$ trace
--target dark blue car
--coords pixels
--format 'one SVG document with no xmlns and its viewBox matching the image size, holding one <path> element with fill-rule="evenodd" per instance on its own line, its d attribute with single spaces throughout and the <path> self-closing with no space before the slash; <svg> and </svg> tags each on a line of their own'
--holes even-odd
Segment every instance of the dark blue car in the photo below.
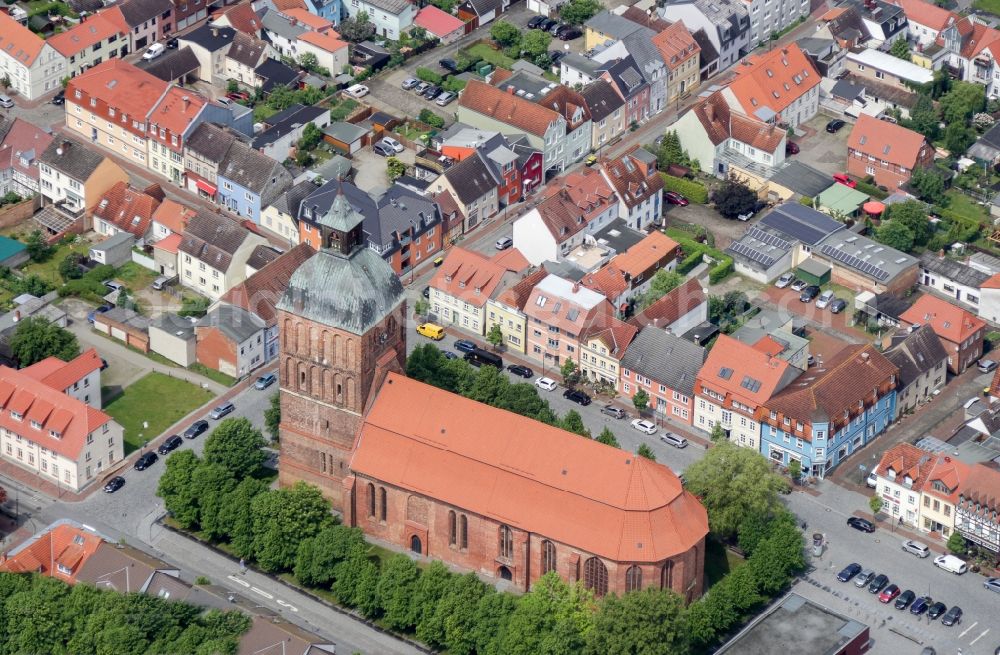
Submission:
<svg viewBox="0 0 1000 655">
<path fill-rule="evenodd" d="M 927 611 L 929 607 L 933 602 L 932 598 L 929 596 L 923 596 L 914 601 L 910 609 L 910 613 L 916 615 L 920 615 Z"/>
<path fill-rule="evenodd" d="M 845 583 L 849 581 L 862 571 L 862 566 L 857 563 L 851 563 L 842 570 L 837 576 L 839 581 Z"/>
<path fill-rule="evenodd" d="M 473 352 L 477 348 L 476 344 L 468 340 L 460 339 L 454 342 L 454 347 L 458 350 L 462 352 L 469 353 Z"/>
</svg>

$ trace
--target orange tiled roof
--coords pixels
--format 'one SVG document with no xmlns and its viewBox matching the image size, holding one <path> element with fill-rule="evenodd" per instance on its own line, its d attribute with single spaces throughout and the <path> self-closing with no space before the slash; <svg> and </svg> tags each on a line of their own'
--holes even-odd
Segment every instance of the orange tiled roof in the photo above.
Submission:
<svg viewBox="0 0 1000 655">
<path fill-rule="evenodd" d="M 928 484 L 924 485 L 923 492 L 935 496 L 953 503 L 957 502 L 959 494 L 970 471 L 970 466 L 955 458 L 938 454 L 934 456 L 930 470 L 926 474 L 925 479 Z M 933 484 L 936 480 L 951 492 L 947 492 L 936 489 Z"/>
<path fill-rule="evenodd" d="M 531 265 L 518 248 L 510 248 L 499 252 L 491 258 L 494 263 L 508 271 L 515 273 L 520 273 L 526 271 Z"/>
<path fill-rule="evenodd" d="M 101 369 L 103 363 L 95 348 L 90 348 L 69 362 L 65 362 L 55 357 L 49 357 L 21 370 L 25 374 L 58 391 L 63 392 L 72 385 L 91 373 Z"/>
<path fill-rule="evenodd" d="M 591 168 L 585 168 L 566 175 L 560 183 L 549 184 L 545 191 L 548 195 L 536 208 L 543 222 L 557 242 L 563 242 L 584 228 L 593 219 L 608 209 L 609 205 L 617 201 L 614 190 L 599 172 Z"/>
<path fill-rule="evenodd" d="M 174 233 L 181 234 L 184 232 L 188 223 L 197 213 L 194 209 L 190 208 L 170 199 L 165 199 L 152 215 L 152 220 L 161 224 L 166 227 Z"/>
<path fill-rule="evenodd" d="M 292 8 L 280 11 L 285 15 L 314 30 L 323 31 L 333 27 L 333 23 L 303 8 Z"/>
<path fill-rule="evenodd" d="M 920 24 L 937 31 L 941 31 L 953 22 L 959 19 L 958 15 L 934 4 L 923 0 L 889 0 L 894 4 L 902 8 L 908 21 Z"/>
<path fill-rule="evenodd" d="M 154 243 L 153 247 L 164 251 L 176 254 L 178 251 L 180 245 L 184 238 L 182 233 L 175 232 Z"/>
<path fill-rule="evenodd" d="M 992 276 L 980 285 L 980 289 L 1000 289 L 1000 272 Z"/>
<path fill-rule="evenodd" d="M 504 91 L 478 80 L 470 80 L 461 95 L 459 102 L 460 106 L 503 123 L 537 136 L 544 136 L 549 126 L 560 119 L 561 115 L 555 111 L 529 100 Z"/>
<path fill-rule="evenodd" d="M 91 208 L 92 215 L 114 225 L 119 229 L 130 233 L 139 238 L 143 238 L 149 228 L 154 212 L 159 206 L 160 202 L 150 195 L 132 188 L 124 181 L 119 181 L 100 197 L 97 204 Z"/>
<path fill-rule="evenodd" d="M 63 32 L 49 37 L 48 43 L 65 57 L 75 56 L 90 47 L 103 41 L 111 36 L 125 33 L 116 22 L 104 16 L 101 11 Z"/>
<path fill-rule="evenodd" d="M 308 259 L 316 253 L 308 243 L 303 242 L 277 257 L 238 285 L 233 287 L 220 298 L 221 302 L 240 307 L 256 315 L 271 326 L 276 324 L 276 305 L 286 290 L 292 274 Z"/>
<path fill-rule="evenodd" d="M 742 107 L 745 114 L 751 116 L 761 107 L 767 107 L 779 114 L 796 100 L 818 85 L 821 77 L 805 54 L 797 44 L 793 43 L 781 48 L 776 48 L 768 53 L 751 57 L 747 61 L 734 67 L 736 76 L 728 87 Z"/>
<path fill-rule="evenodd" d="M 633 277 L 638 276 L 648 271 L 666 257 L 672 259 L 676 256 L 679 246 L 675 241 L 659 230 L 652 232 L 641 241 L 622 253 L 613 258 L 612 262 L 622 271 Z"/>
<path fill-rule="evenodd" d="M 921 297 L 907 310 L 900 315 L 900 320 L 911 325 L 929 324 L 939 337 L 953 343 L 961 343 L 986 326 L 986 322 L 961 308 L 935 296 L 926 294 Z"/>
<path fill-rule="evenodd" d="M 431 281 L 430 286 L 446 294 L 478 307 L 483 307 L 505 275 L 505 269 L 480 253 L 453 246 Z"/>
<path fill-rule="evenodd" d="M 880 120 L 866 114 L 861 114 L 855 123 L 847 142 L 848 147 L 861 153 L 911 169 L 915 167 L 922 151 L 930 146 L 923 135 L 899 125 Z"/>
<path fill-rule="evenodd" d="M 750 407 L 762 406 L 775 393 L 790 381 L 794 369 L 787 361 L 770 356 L 755 349 L 751 345 L 721 333 L 698 374 L 695 388 L 699 390 L 704 386 Z"/>
<path fill-rule="evenodd" d="M 920 491 L 923 483 L 934 466 L 936 456 L 909 443 L 899 443 L 884 452 L 876 469 L 880 477 L 890 479 L 888 473 L 891 468 L 895 477 L 891 480 L 902 482 L 907 476 L 912 480 L 911 487 L 914 491 Z"/>
<path fill-rule="evenodd" d="M 0 51 L 12 58 L 21 64 L 30 67 L 41 52 L 45 43 L 43 39 L 12 18 L 8 14 L 0 12 Z"/>
<path fill-rule="evenodd" d="M 336 32 L 331 30 L 328 32 L 322 32 L 310 31 L 302 34 L 297 38 L 303 42 L 308 43 L 327 52 L 333 53 L 344 48 L 348 47 L 347 42 L 339 39 Z"/>
<path fill-rule="evenodd" d="M 674 322 L 707 301 L 707 295 L 697 278 L 690 278 L 687 282 L 668 293 L 641 312 L 632 317 L 629 322 L 640 328 L 650 324 L 659 327 L 666 328 Z"/>
<path fill-rule="evenodd" d="M 505 305 L 519 310 L 523 310 L 535 286 L 549 274 L 542 265 L 536 270 L 515 284 L 501 292 L 497 297 L 496 301 Z"/>
<path fill-rule="evenodd" d="M 182 136 L 202 110 L 206 103 L 206 99 L 193 91 L 179 87 L 173 85 L 148 116 L 150 123 L 159 127 L 166 129 L 176 136 Z M 175 148 L 168 138 L 159 137 L 161 145 Z"/>
<path fill-rule="evenodd" d="M 580 284 L 603 295 L 611 301 L 615 300 L 631 286 L 623 271 L 615 263 L 614 258 L 598 270 L 585 276 L 580 280 Z"/>
<path fill-rule="evenodd" d="M 708 530 L 707 513 L 667 467 L 528 418 L 482 404 L 390 372 L 363 424 L 351 467 L 356 473 L 405 489 L 419 489 L 421 494 L 611 560 L 654 562 L 686 552 L 703 540 Z"/>
<path fill-rule="evenodd" d="M 546 325 L 558 327 L 568 335 L 582 335 L 588 326 L 594 328 L 595 322 L 614 315 L 614 308 L 603 294 L 578 283 L 572 282 L 551 273 L 545 277 L 533 288 L 523 309 L 527 316 Z"/>
<path fill-rule="evenodd" d="M 605 175 L 627 207 L 632 208 L 644 202 L 661 191 L 663 187 L 663 178 L 659 175 L 654 167 L 649 167 L 630 153 L 639 148 L 637 144 L 627 154 L 611 159 L 602 159 L 600 165 Z"/>
<path fill-rule="evenodd" d="M 659 52 L 668 70 L 672 71 L 678 68 L 686 61 L 692 57 L 697 57 L 700 52 L 700 48 L 695 40 L 682 21 L 678 20 L 652 38 L 652 42 Z"/>
<path fill-rule="evenodd" d="M 961 484 L 960 493 L 967 501 L 971 500 L 972 504 L 981 504 L 985 510 L 983 514 L 987 515 L 1000 509 L 1000 473 L 992 462 L 988 464 L 979 463 L 970 467 Z"/>
<path fill-rule="evenodd" d="M 586 339 L 596 338 L 601 340 L 607 348 L 610 355 L 620 361 L 626 350 L 635 338 L 639 331 L 637 327 L 613 317 L 600 316 L 595 325 L 587 330 Z"/>
<path fill-rule="evenodd" d="M 69 524 L 60 524 L 35 536 L 31 542 L 7 557 L 0 565 L 0 571 L 16 573 L 25 572 L 38 572 L 74 583 L 77 575 L 88 557 L 94 554 L 104 541 L 97 535 Z M 70 568 L 71 572 L 67 574 L 58 569 L 59 565 Z"/>
<path fill-rule="evenodd" d="M 256 36 L 260 33 L 262 26 L 260 19 L 254 10 L 250 2 L 245 2 L 233 6 L 227 9 L 224 14 L 230 25 L 235 29 L 246 34 Z"/>
<path fill-rule="evenodd" d="M 741 142 L 771 153 L 779 148 L 786 133 L 773 125 L 744 115 L 731 109 L 720 91 L 716 92 L 697 103 L 689 110 L 694 112 L 714 145 L 719 145 L 731 137 Z"/>
<path fill-rule="evenodd" d="M 91 97 L 102 100 L 120 113 L 124 112 L 129 118 L 145 119 L 151 112 L 170 87 L 168 83 L 119 58 L 111 58 L 73 77 L 69 82 L 66 92 L 67 102 L 75 102 L 74 93 L 77 89 Z M 191 96 L 195 95 L 193 91 L 187 91 Z"/>
</svg>

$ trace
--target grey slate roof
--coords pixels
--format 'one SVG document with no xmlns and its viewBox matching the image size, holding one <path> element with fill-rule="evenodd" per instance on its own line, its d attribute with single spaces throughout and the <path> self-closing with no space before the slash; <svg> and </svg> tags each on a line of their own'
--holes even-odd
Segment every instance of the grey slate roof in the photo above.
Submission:
<svg viewBox="0 0 1000 655">
<path fill-rule="evenodd" d="M 231 219 L 218 214 L 199 211 L 188 224 L 178 249 L 207 264 L 218 270 L 227 271 L 234 255 L 249 235 L 249 231 Z"/>
<path fill-rule="evenodd" d="M 646 27 L 640 27 L 640 29 L 630 34 L 622 39 L 625 48 L 634 59 L 647 81 L 651 81 L 651 75 L 653 71 L 664 69 L 665 65 L 659 52 L 653 44 L 652 39 L 657 33 Z"/>
<path fill-rule="evenodd" d="M 948 355 L 932 327 L 925 324 L 900 339 L 893 339 L 893 345 L 885 354 L 888 359 L 900 369 L 899 378 L 901 386 L 905 387 L 925 373 L 935 368 L 938 364 L 947 359 Z"/>
<path fill-rule="evenodd" d="M 260 149 L 283 137 L 298 126 L 302 126 L 313 121 L 329 112 L 329 109 L 314 106 L 306 107 L 297 104 L 297 110 L 288 114 L 288 109 L 281 114 L 287 114 L 277 120 L 272 116 L 268 121 L 271 127 L 257 135 L 251 142 L 251 148 Z"/>
<path fill-rule="evenodd" d="M 971 157 L 977 158 L 992 162 L 1000 153 L 1000 123 L 996 124 L 980 137 L 969 149 L 966 153 Z"/>
<path fill-rule="evenodd" d="M 336 140 L 349 144 L 359 140 L 367 134 L 368 130 L 346 122 L 339 121 L 330 123 L 327 127 L 323 128 L 323 133 Z"/>
<path fill-rule="evenodd" d="M 493 169 L 484 160 L 480 151 L 476 150 L 474 155 L 470 156 L 448 169 L 445 173 L 446 179 L 450 182 L 460 201 L 464 204 L 468 204 L 486 195 L 492 190 L 499 186 L 499 181 L 494 176 Z"/>
<path fill-rule="evenodd" d="M 498 15 L 502 10 L 502 0 L 467 0 L 466 2 L 475 12 L 478 16 L 482 16 L 492 11 L 496 12 Z"/>
<path fill-rule="evenodd" d="M 261 205 L 266 206 L 279 194 L 281 189 L 290 184 L 292 180 L 291 175 L 281 163 L 239 141 L 235 141 L 218 168 L 218 176 L 247 189 L 261 197 Z"/>
<path fill-rule="evenodd" d="M 293 25 L 291 21 L 281 14 L 276 11 L 268 11 L 262 16 L 261 23 L 263 28 L 267 31 L 283 37 L 289 40 L 295 40 L 302 34 L 310 30 L 306 26 L 298 22 Z"/>
<path fill-rule="evenodd" d="M 712 62 L 718 60 L 719 55 L 713 43 L 706 33 L 704 29 L 699 29 L 692 33 L 692 36 L 700 48 L 700 64 L 702 68 L 706 67 Z"/>
<path fill-rule="evenodd" d="M 194 324 L 185 318 L 170 312 L 164 312 L 160 316 L 153 319 L 150 325 L 158 328 L 180 339 L 187 340 L 194 338 Z"/>
<path fill-rule="evenodd" d="M 586 57 L 581 54 L 570 52 L 560 60 L 560 67 L 565 64 L 569 69 L 578 70 L 594 78 L 598 77 L 605 64 L 603 64 Z"/>
<path fill-rule="evenodd" d="M 585 27 L 596 31 L 613 39 L 619 40 L 638 30 L 642 26 L 628 19 L 607 10 L 603 10 L 585 22 Z"/>
<path fill-rule="evenodd" d="M 278 250 L 268 245 L 258 245 L 251 253 L 246 262 L 247 266 L 256 270 L 260 270 L 269 263 L 277 259 L 281 254 Z"/>
<path fill-rule="evenodd" d="M 377 215 L 378 211 L 376 202 L 366 193 L 351 183 L 337 180 L 330 180 L 320 187 L 315 189 L 300 203 L 297 216 L 300 220 L 304 220 L 314 223 L 318 223 L 320 217 L 328 212 L 337 196 L 343 191 L 351 205 L 354 209 L 364 215 L 366 219 Z"/>
<path fill-rule="evenodd" d="M 379 323 L 405 300 L 405 290 L 391 266 L 373 249 L 363 246 L 346 255 L 324 249 L 314 255 L 294 272 L 287 290 L 278 304 L 279 309 L 328 326 L 344 330 L 360 336 Z"/>
<path fill-rule="evenodd" d="M 403 233 L 413 227 L 416 236 L 440 222 L 440 211 L 438 205 L 430 199 L 407 189 L 397 184 L 391 187 L 378 202 L 379 211 L 374 221 L 367 216 L 364 223 L 364 229 L 370 242 L 381 247 L 387 247 L 394 244 L 396 233 Z"/>
<path fill-rule="evenodd" d="M 776 207 L 761 219 L 760 222 L 784 234 L 789 238 L 814 246 L 828 236 L 844 228 L 843 224 L 823 213 L 795 202 L 786 202 Z"/>
<path fill-rule="evenodd" d="M 242 32 L 236 32 L 233 38 L 232 44 L 226 56 L 234 61 L 247 67 L 254 68 L 258 65 L 267 45 L 264 41 L 255 38 Z"/>
<path fill-rule="evenodd" d="M 210 52 L 216 52 L 227 48 L 232 44 L 236 32 L 233 28 L 227 27 L 216 27 L 206 24 L 178 38 L 180 42 L 190 42 L 204 48 Z"/>
<path fill-rule="evenodd" d="M 127 24 L 133 28 L 140 26 L 144 23 L 160 16 L 172 9 L 172 3 L 168 0 L 127 0 L 118 6 Z"/>
<path fill-rule="evenodd" d="M 652 326 L 647 326 L 641 330 L 626 350 L 621 362 L 622 368 L 631 370 L 688 396 L 693 396 L 695 378 L 704 363 L 706 355 L 705 349 L 665 330 Z"/>
<path fill-rule="evenodd" d="M 365 0 L 370 4 L 393 15 L 397 15 L 403 12 L 408 7 L 412 4 L 407 0 Z"/>
<path fill-rule="evenodd" d="M 919 257 L 920 267 L 966 286 L 977 288 L 991 276 L 979 270 L 973 268 L 961 262 L 938 256 L 936 253 L 926 252 Z"/>
<path fill-rule="evenodd" d="M 137 63 L 138 67 L 166 82 L 172 82 L 185 75 L 193 73 L 200 68 L 200 64 L 193 50 L 188 45 L 174 50 L 169 50 L 161 56 L 149 61 L 141 60 Z"/>
<path fill-rule="evenodd" d="M 196 325 L 197 328 L 216 328 L 237 344 L 242 343 L 251 338 L 266 327 L 264 321 L 240 307 L 227 304 L 220 304 L 200 319 Z"/>
<path fill-rule="evenodd" d="M 615 91 L 613 87 L 607 81 L 600 79 L 593 82 L 585 87 L 580 93 L 585 100 L 590 111 L 592 119 L 595 124 L 602 120 L 624 106 L 625 102 Z"/>
<path fill-rule="evenodd" d="M 274 200 L 271 205 L 283 213 L 291 216 L 297 218 L 300 204 L 308 195 L 317 189 L 316 185 L 308 180 L 303 180 L 293 186 L 282 191 Z"/>
<path fill-rule="evenodd" d="M 798 160 L 786 159 L 782 166 L 777 169 L 771 177 L 771 181 L 804 196 L 814 198 L 827 189 L 835 183 L 829 175 Z"/>
<path fill-rule="evenodd" d="M 863 95 L 865 90 L 863 86 L 844 79 L 840 79 L 835 83 L 830 92 L 833 96 L 853 101 L 858 97 Z"/>
<path fill-rule="evenodd" d="M 60 137 L 53 140 L 41 155 L 39 161 L 78 181 L 86 181 L 104 160 L 104 156 L 95 149 L 90 148 L 83 143 L 69 138 Z"/>
<path fill-rule="evenodd" d="M 237 138 L 233 132 L 211 123 L 203 122 L 197 126 L 185 142 L 185 149 L 193 152 L 208 161 L 219 164 L 224 160 L 230 148 Z"/>
<path fill-rule="evenodd" d="M 265 80 L 261 88 L 263 91 L 267 92 L 277 86 L 289 86 L 299 78 L 299 72 L 276 59 L 267 59 L 255 69 L 255 74 Z"/>
</svg>

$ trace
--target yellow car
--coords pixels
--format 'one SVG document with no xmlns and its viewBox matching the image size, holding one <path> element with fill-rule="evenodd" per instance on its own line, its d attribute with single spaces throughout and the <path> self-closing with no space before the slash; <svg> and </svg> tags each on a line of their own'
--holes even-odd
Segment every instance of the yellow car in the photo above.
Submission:
<svg viewBox="0 0 1000 655">
<path fill-rule="evenodd" d="M 436 341 L 439 341 L 443 339 L 445 335 L 443 327 L 432 323 L 424 323 L 417 326 L 416 331 L 421 335 Z"/>
<path fill-rule="evenodd" d="M 596 155 L 589 155 L 584 161 L 584 162 L 586 166 L 590 166 L 594 165 L 597 161 L 598 159 Z"/>
</svg>

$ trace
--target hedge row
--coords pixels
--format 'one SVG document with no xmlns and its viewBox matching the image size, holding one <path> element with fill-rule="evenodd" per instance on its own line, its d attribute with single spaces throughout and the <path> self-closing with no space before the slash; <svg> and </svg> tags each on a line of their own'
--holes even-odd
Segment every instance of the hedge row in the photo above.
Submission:
<svg viewBox="0 0 1000 655">
<path fill-rule="evenodd" d="M 856 189 L 878 200 L 882 200 L 889 196 L 887 192 L 880 189 L 875 185 L 863 181 L 859 181 L 856 186 Z"/>
<path fill-rule="evenodd" d="M 706 186 L 699 182 L 672 176 L 665 173 L 661 173 L 664 183 L 664 189 L 668 191 L 673 191 L 679 193 L 692 202 L 700 204 L 707 204 L 708 200 L 708 190 Z"/>
<path fill-rule="evenodd" d="M 710 284 L 717 284 L 734 272 L 734 263 L 732 258 L 727 255 L 726 254 L 718 264 L 709 271 L 709 280 Z"/>
<path fill-rule="evenodd" d="M 685 255 L 683 259 L 678 263 L 677 272 L 685 275 L 701 263 L 706 253 L 717 263 L 709 270 L 709 281 L 711 285 L 722 281 L 735 271 L 732 258 L 721 251 L 706 244 L 696 241 L 683 231 L 676 228 L 668 228 L 665 233 L 680 244 Z"/>
</svg>

